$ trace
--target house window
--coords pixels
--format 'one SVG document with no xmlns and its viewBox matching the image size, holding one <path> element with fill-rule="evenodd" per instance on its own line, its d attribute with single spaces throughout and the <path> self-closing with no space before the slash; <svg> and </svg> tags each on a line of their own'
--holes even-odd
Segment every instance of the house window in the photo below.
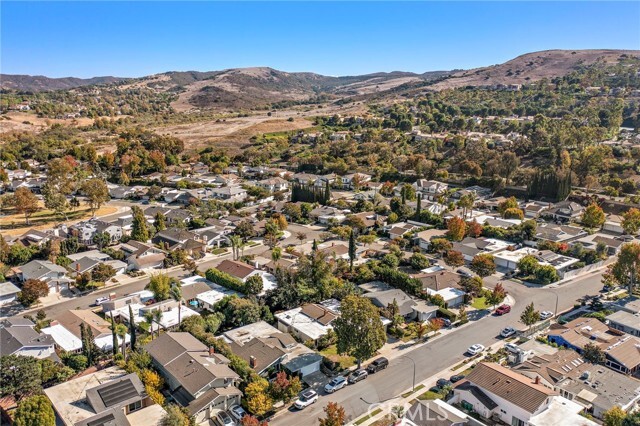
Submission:
<svg viewBox="0 0 640 426">
<path fill-rule="evenodd" d="M 138 410 L 142 408 L 142 403 L 141 401 L 137 401 L 128 405 L 128 412 L 130 413 Z"/>
<path fill-rule="evenodd" d="M 519 419 L 514 416 L 512 416 L 511 426 L 525 426 L 525 422 Z"/>
</svg>

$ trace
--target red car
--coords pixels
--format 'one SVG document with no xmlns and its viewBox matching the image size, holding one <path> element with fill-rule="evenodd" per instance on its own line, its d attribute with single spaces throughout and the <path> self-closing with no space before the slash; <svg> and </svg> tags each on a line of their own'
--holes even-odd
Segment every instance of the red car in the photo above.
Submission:
<svg viewBox="0 0 640 426">
<path fill-rule="evenodd" d="M 505 304 L 498 307 L 495 312 L 496 315 L 501 315 L 506 314 L 510 312 L 511 308 L 510 306 Z"/>
</svg>

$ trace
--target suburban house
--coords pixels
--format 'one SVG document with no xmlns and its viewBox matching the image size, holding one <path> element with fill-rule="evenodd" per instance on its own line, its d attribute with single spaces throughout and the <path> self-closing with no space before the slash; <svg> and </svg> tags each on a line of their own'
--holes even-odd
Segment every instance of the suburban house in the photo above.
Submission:
<svg viewBox="0 0 640 426">
<path fill-rule="evenodd" d="M 546 211 L 549 209 L 549 204 L 545 203 L 536 202 L 526 203 L 523 209 L 525 218 L 530 219 L 535 219 L 539 217 Z"/>
<path fill-rule="evenodd" d="M 397 222 L 397 223 L 386 225 L 384 228 L 385 231 L 389 233 L 389 238 L 393 240 L 400 239 L 407 234 L 413 231 L 419 226 L 404 222 Z"/>
<path fill-rule="evenodd" d="M 0 323 L 0 356 L 12 355 L 29 356 L 41 359 L 48 358 L 59 361 L 55 351 L 53 339 L 48 335 L 35 331 L 35 324 L 30 320 L 23 318 L 9 318 Z"/>
<path fill-rule="evenodd" d="M 462 288 L 460 284 L 462 276 L 456 273 L 438 267 L 434 267 L 423 271 L 421 273 L 412 275 L 412 277 L 421 281 L 423 291 L 430 295 L 440 295 L 444 300 L 447 307 L 455 308 L 464 303 L 466 293 Z"/>
<path fill-rule="evenodd" d="M 602 419 L 602 414 L 615 406 L 621 407 L 625 412 L 633 409 L 640 399 L 640 381 L 599 365 L 584 362 L 580 355 L 574 351 L 561 350 L 551 355 L 535 356 L 515 367 L 515 371 L 539 382 L 541 384 L 556 391 L 565 398 L 581 405 L 585 412 L 597 418 Z"/>
<path fill-rule="evenodd" d="M 229 343 L 232 350 L 235 354 L 246 360 L 249 364 L 258 374 L 265 375 L 271 371 L 284 370 L 292 375 L 299 375 L 303 381 L 308 376 L 319 371 L 323 357 L 295 340 L 291 335 L 283 332 L 263 321 L 255 323 L 228 331 L 223 334 L 223 338 Z"/>
<path fill-rule="evenodd" d="M 414 237 L 414 241 L 422 250 L 426 251 L 430 250 L 431 240 L 435 238 L 444 238 L 447 231 L 433 228 L 434 229 L 429 229 L 416 233 Z"/>
<path fill-rule="evenodd" d="M 67 270 L 63 267 L 49 261 L 41 260 L 33 260 L 28 263 L 18 267 L 14 267 L 13 270 L 20 281 L 23 283 L 29 280 L 39 280 L 45 282 L 49 288 L 49 293 L 58 293 L 68 287 L 68 284 L 74 282 L 74 280 L 66 276 Z"/>
<path fill-rule="evenodd" d="M 598 346 L 604 351 L 606 358 L 605 365 L 624 374 L 631 374 L 640 370 L 640 339 L 608 326 L 595 318 L 588 318 L 580 317 L 563 325 L 557 324 L 552 325 L 548 333 L 548 340 L 559 345 L 582 353 L 585 346 L 590 343 Z"/>
<path fill-rule="evenodd" d="M 50 240 L 55 239 L 62 240 L 62 238 L 58 237 L 54 234 L 34 229 L 30 229 L 15 240 L 15 243 L 19 243 L 26 247 L 35 246 L 41 247 Z"/>
<path fill-rule="evenodd" d="M 86 272 L 91 272 L 98 264 L 105 264 L 110 266 L 115 270 L 116 275 L 125 273 L 127 269 L 127 263 L 119 260 L 114 260 L 108 255 L 97 250 L 89 250 L 91 251 L 80 252 L 66 256 L 73 262 L 67 267 L 72 271 L 70 276 L 74 277 L 82 274 Z"/>
<path fill-rule="evenodd" d="M 333 207 L 327 206 L 319 206 L 310 211 L 309 217 L 319 223 L 324 224 L 328 224 L 333 222 L 340 223 L 344 222 L 347 218 L 345 211 Z"/>
<path fill-rule="evenodd" d="M 242 393 L 236 386 L 239 382 L 239 375 L 229 368 L 229 359 L 207 347 L 189 333 L 183 332 L 166 332 L 145 345 L 145 349 L 151 357 L 154 366 L 164 378 L 175 401 L 188 410 L 190 415 L 195 416 L 197 424 L 212 417 L 220 410 L 227 410 L 231 405 L 239 404 Z"/>
<path fill-rule="evenodd" d="M 558 393 L 523 375 L 494 363 L 480 362 L 465 379 L 455 384 L 453 390 L 453 396 L 449 402 L 460 404 L 463 409 L 476 411 L 483 418 L 502 422 L 514 426 L 527 426 L 531 418 L 547 410 L 553 399 Z"/>
<path fill-rule="evenodd" d="M 276 284 L 275 277 L 267 272 L 256 268 L 243 262 L 226 259 L 215 268 L 220 271 L 226 273 L 238 279 L 244 283 L 253 275 L 260 275 L 263 281 L 263 293 L 270 289 L 275 288 Z"/>
<path fill-rule="evenodd" d="M 415 188 L 416 192 L 421 194 L 423 200 L 435 201 L 448 189 L 448 185 L 439 181 L 422 179 L 418 179 L 412 186 Z"/>
<path fill-rule="evenodd" d="M 494 254 L 494 260 L 497 267 L 503 268 L 509 271 L 515 271 L 520 260 L 526 256 L 530 255 L 535 257 L 541 265 L 551 265 L 557 272 L 561 278 L 571 267 L 579 262 L 579 259 L 558 254 L 549 250 L 539 250 L 529 247 L 524 247 L 517 250 L 511 251 L 504 251 Z"/>
<path fill-rule="evenodd" d="M 69 233 L 77 237 L 80 243 L 88 245 L 92 245 L 94 236 L 105 233 L 110 237 L 110 243 L 116 243 L 123 237 L 123 229 L 116 224 L 107 222 L 95 218 L 72 225 L 67 229 Z"/>
<path fill-rule="evenodd" d="M 256 186 L 267 190 L 273 193 L 273 192 L 286 191 L 289 187 L 289 182 L 281 177 L 276 177 L 272 178 L 266 179 L 256 182 Z"/>
<path fill-rule="evenodd" d="M 401 420 L 394 426 L 484 426 L 484 424 L 467 414 L 444 401 L 439 399 L 432 400 L 417 400 L 406 412 Z"/>
<path fill-rule="evenodd" d="M 559 225 L 546 223 L 538 226 L 536 230 L 536 234 L 535 238 L 540 241 L 549 241 L 559 243 L 568 243 L 584 237 L 588 235 L 586 231 L 579 227 L 564 225 Z M 529 244 L 533 245 L 534 243 Z"/>
<path fill-rule="evenodd" d="M 227 236 L 230 232 L 229 230 L 215 226 L 210 226 L 206 228 L 202 228 L 192 231 L 198 235 L 200 240 L 204 243 L 206 247 L 213 248 L 213 247 L 218 248 L 222 245 L 226 246 L 230 244 L 230 240 Z"/>
<path fill-rule="evenodd" d="M 120 250 L 125 253 L 125 257 L 128 265 L 127 270 L 140 270 L 156 268 L 160 268 L 164 266 L 165 253 L 161 250 L 151 245 L 133 240 L 131 240 L 126 243 L 119 245 Z"/>
<path fill-rule="evenodd" d="M 619 215 L 608 215 L 605 220 L 602 229 L 604 231 L 616 234 L 624 234 L 626 233 L 623 227 L 622 228 L 623 217 Z"/>
<path fill-rule="evenodd" d="M 226 187 L 215 188 L 211 190 L 211 196 L 216 199 L 233 202 L 238 201 L 242 201 L 247 198 L 247 191 L 243 188 L 239 186 L 224 186 Z"/>
<path fill-rule="evenodd" d="M 170 299 L 144 305 L 139 303 L 130 305 L 133 313 L 133 318 L 130 318 L 129 311 L 129 306 L 123 306 L 110 311 L 110 313 L 128 323 L 132 321 L 136 324 L 147 322 L 145 315 L 146 313 L 158 311 L 161 313 L 159 318 L 154 319 L 150 325 L 150 331 L 153 332 L 159 329 L 167 330 L 171 330 L 176 328 L 182 320 L 191 316 L 200 315 L 195 311 L 187 306 L 183 306 L 180 302 Z"/>
<path fill-rule="evenodd" d="M 398 306 L 400 314 L 407 320 L 425 321 L 436 316 L 438 307 L 420 299 L 413 298 L 401 290 L 393 288 L 387 284 L 379 281 L 372 282 L 359 285 L 358 287 L 364 291 L 363 297 L 369 298 L 376 307 L 383 308 L 387 308 L 395 302 Z"/>
<path fill-rule="evenodd" d="M 578 221 L 581 217 L 584 212 L 585 207 L 575 202 L 569 201 L 562 201 L 555 204 L 551 207 L 545 212 L 545 216 L 551 216 L 554 220 L 571 221 Z"/>
<path fill-rule="evenodd" d="M 318 340 L 328 332 L 332 328 L 331 323 L 338 317 L 339 312 L 329 308 L 336 306 L 339 302 L 333 299 L 316 304 L 306 304 L 300 307 L 278 313 L 274 315 L 278 322 L 277 327 L 280 331 L 291 334 L 301 341 L 305 342 L 311 341 L 317 344 Z"/>
<path fill-rule="evenodd" d="M 17 300 L 17 295 L 22 290 L 11 282 L 2 282 L 0 285 L 0 307 L 11 304 Z"/>
<path fill-rule="evenodd" d="M 44 390 L 52 405 L 57 417 L 61 423 L 55 422 L 67 426 L 158 426 L 166 413 L 162 406 L 155 404 L 147 394 L 144 386 L 136 373 L 127 374 L 124 370 L 114 366 L 78 377 Z"/>
<path fill-rule="evenodd" d="M 510 248 L 512 244 L 508 242 L 500 240 L 488 238 L 481 238 L 465 237 L 462 241 L 452 243 L 452 249 L 461 252 L 466 262 L 469 262 L 476 256 L 480 254 L 489 254 L 494 255 Z"/>
<path fill-rule="evenodd" d="M 599 245 L 602 244 L 606 247 L 606 253 L 612 256 L 618 254 L 625 242 L 621 239 L 618 239 L 611 236 L 599 233 L 595 233 L 574 241 L 569 245 L 573 247 L 579 243 L 584 249 L 597 250 Z"/>
<path fill-rule="evenodd" d="M 609 327 L 640 338 L 640 314 L 635 314 L 622 310 L 609 314 L 606 318 L 609 322 L 608 323 Z"/>
<path fill-rule="evenodd" d="M 51 322 L 49 327 L 42 329 L 42 332 L 51 336 L 55 342 L 57 347 L 68 352 L 79 352 L 82 348 L 82 343 L 81 324 L 92 333 L 97 347 L 104 351 L 111 350 L 113 346 L 113 338 L 110 323 L 105 320 L 90 310 L 81 310 L 70 310 L 59 314 L 55 320 Z M 130 341 L 130 335 L 127 333 L 125 337 L 125 345 Z M 123 342 L 117 337 L 119 346 Z"/>
<path fill-rule="evenodd" d="M 190 256 L 201 257 L 206 250 L 206 246 L 204 242 L 200 240 L 200 236 L 193 232 L 180 228 L 169 228 L 159 232 L 153 237 L 152 242 L 161 246 L 164 245 L 169 251 L 173 251 L 177 249 L 185 250 Z"/>
<path fill-rule="evenodd" d="M 371 176 L 367 174 L 361 173 L 355 173 L 349 174 L 340 177 L 343 190 L 344 189 L 354 189 L 356 186 L 361 187 L 371 180 Z"/>
</svg>

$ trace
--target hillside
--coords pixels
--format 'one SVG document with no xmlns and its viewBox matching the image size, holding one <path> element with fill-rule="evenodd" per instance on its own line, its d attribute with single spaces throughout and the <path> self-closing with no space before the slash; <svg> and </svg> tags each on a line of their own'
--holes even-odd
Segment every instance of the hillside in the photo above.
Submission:
<svg viewBox="0 0 640 426">
<path fill-rule="evenodd" d="M 72 77 L 58 78 L 51 78 L 44 76 L 16 75 L 0 74 L 0 89 L 13 90 L 24 92 L 34 92 L 56 90 L 66 90 L 78 87 L 113 83 L 126 80 L 123 78 L 108 76 L 88 78 L 86 79 Z"/>
<path fill-rule="evenodd" d="M 626 55 L 640 57 L 640 51 L 636 50 L 550 50 L 525 54 L 501 64 L 457 72 L 430 87 L 435 90 L 471 86 L 475 87 L 531 83 L 545 78 L 550 79 L 564 76 L 580 66 L 587 66 L 599 62 L 612 64 L 617 62 L 621 59 L 621 55 Z"/>
</svg>

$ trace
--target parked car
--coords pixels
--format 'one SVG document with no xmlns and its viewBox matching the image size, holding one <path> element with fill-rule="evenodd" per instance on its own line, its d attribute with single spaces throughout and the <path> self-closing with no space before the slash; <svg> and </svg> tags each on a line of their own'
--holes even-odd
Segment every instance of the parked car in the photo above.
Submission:
<svg viewBox="0 0 640 426">
<path fill-rule="evenodd" d="M 450 320 L 446 318 L 442 318 L 443 323 L 444 327 L 449 327 L 451 326 L 451 322 Z"/>
<path fill-rule="evenodd" d="M 351 384 L 357 383 L 357 382 L 365 379 L 368 375 L 367 371 L 363 369 L 361 369 L 354 371 L 349 377 L 348 382 Z"/>
<path fill-rule="evenodd" d="M 454 375 L 449 378 L 450 382 L 455 383 L 460 381 L 465 378 L 465 375 L 459 374 L 461 375 Z"/>
<path fill-rule="evenodd" d="M 244 408 L 239 405 L 233 405 L 229 410 L 230 414 L 237 420 L 240 421 L 244 418 L 247 413 L 244 409 Z"/>
<path fill-rule="evenodd" d="M 436 385 L 437 386 L 441 388 L 443 388 L 446 386 L 451 386 L 452 384 L 452 382 L 451 381 L 444 378 L 441 378 L 437 380 Z"/>
<path fill-rule="evenodd" d="M 496 315 L 503 315 L 509 313 L 511 309 L 511 306 L 504 304 L 503 304 L 496 309 L 495 312 Z"/>
<path fill-rule="evenodd" d="M 346 387 L 347 382 L 346 378 L 342 376 L 338 376 L 334 378 L 330 381 L 330 382 L 326 384 L 324 388 L 325 392 L 330 393 L 332 393 L 343 388 L 345 385 Z"/>
<path fill-rule="evenodd" d="M 500 335 L 501 337 L 506 338 L 511 336 L 515 334 L 516 332 L 516 330 L 512 327 L 508 326 L 501 330 Z"/>
<path fill-rule="evenodd" d="M 468 269 L 464 268 L 458 268 L 460 269 L 456 270 L 456 273 L 465 277 L 469 278 L 473 277 L 473 273 Z"/>
<path fill-rule="evenodd" d="M 542 311 L 540 314 L 540 318 L 541 320 L 545 320 L 553 317 L 554 314 L 552 312 L 548 311 Z"/>
<path fill-rule="evenodd" d="M 520 350 L 520 348 L 516 345 L 512 343 L 508 343 L 505 345 L 505 349 L 509 351 L 514 353 L 518 353 Z"/>
<path fill-rule="evenodd" d="M 219 411 L 216 415 L 216 422 L 221 426 L 236 426 L 236 422 L 231 418 L 231 416 L 224 411 Z"/>
<path fill-rule="evenodd" d="M 474 356 L 484 351 L 485 347 L 483 345 L 479 344 L 474 344 L 468 348 L 467 353 L 473 356 Z"/>
<path fill-rule="evenodd" d="M 375 360 L 367 367 L 367 371 L 369 374 L 373 374 L 381 370 L 386 369 L 389 363 L 388 359 L 383 357 L 382 357 Z"/>
<path fill-rule="evenodd" d="M 318 394 L 314 391 L 309 389 L 302 392 L 299 397 L 294 404 L 296 408 L 301 410 L 310 405 L 318 401 Z"/>
<path fill-rule="evenodd" d="M 96 299 L 95 300 L 95 305 L 98 306 L 105 302 L 109 301 L 109 297 L 100 297 Z"/>
<path fill-rule="evenodd" d="M 440 393 L 442 390 L 443 389 L 437 386 L 434 386 L 430 388 L 429 391 L 433 393 Z"/>
</svg>

